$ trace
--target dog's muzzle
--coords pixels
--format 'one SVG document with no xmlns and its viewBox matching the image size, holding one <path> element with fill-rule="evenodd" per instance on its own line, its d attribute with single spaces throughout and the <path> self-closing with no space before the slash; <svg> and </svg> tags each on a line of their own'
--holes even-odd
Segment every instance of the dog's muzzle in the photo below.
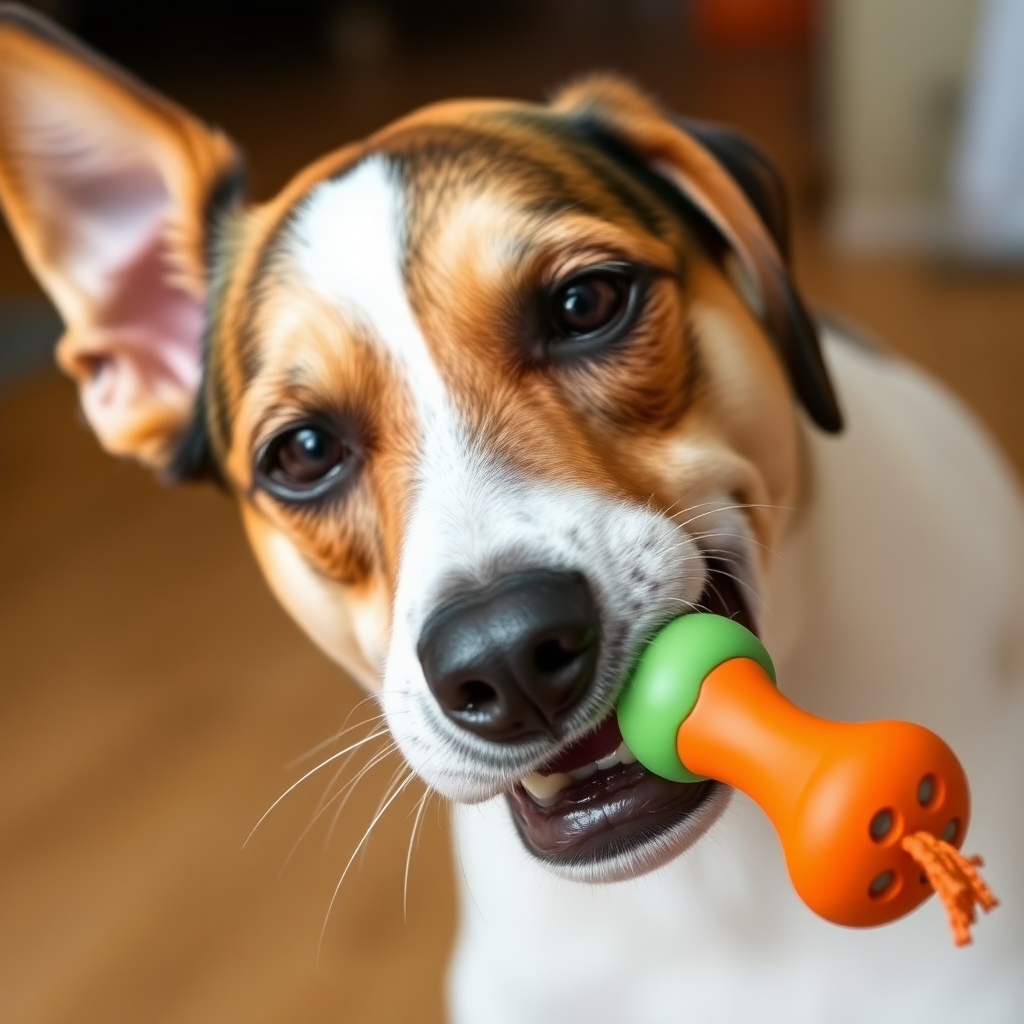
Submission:
<svg viewBox="0 0 1024 1024">
<path fill-rule="evenodd" d="M 513 823 L 528 851 L 568 877 L 607 881 L 649 870 L 680 852 L 709 826 L 724 806 L 729 794 L 713 782 L 675 783 L 654 775 L 638 763 L 621 738 L 614 715 L 597 692 L 601 647 L 613 648 L 612 638 L 602 635 L 602 622 L 591 588 L 581 573 L 537 569 L 504 576 L 484 587 L 459 594 L 436 609 L 421 631 L 417 652 L 428 686 L 440 709 L 453 724 L 487 742 L 519 749 L 538 740 L 551 751 L 541 768 L 527 772 L 505 792 Z M 701 604 L 730 616 L 747 618 L 731 576 L 715 574 L 701 596 Z"/>
</svg>

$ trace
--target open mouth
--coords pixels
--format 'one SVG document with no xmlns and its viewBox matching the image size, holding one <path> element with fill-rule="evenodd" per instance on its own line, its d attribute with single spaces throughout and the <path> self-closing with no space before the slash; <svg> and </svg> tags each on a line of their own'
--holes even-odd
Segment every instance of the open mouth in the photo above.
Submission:
<svg viewBox="0 0 1024 1024">
<path fill-rule="evenodd" d="M 699 826 L 699 819 L 713 820 L 712 797 L 722 786 L 711 780 L 694 783 L 672 782 L 650 772 L 640 764 L 621 738 L 614 711 L 588 734 L 559 753 L 544 768 L 521 779 L 507 795 L 513 820 L 527 849 L 552 865 L 594 875 L 604 863 L 642 860 L 644 850 L 678 833 L 686 834 L 688 824 Z M 752 629 L 754 625 L 731 577 L 713 571 L 700 603 L 706 610 L 731 617 Z"/>
</svg>

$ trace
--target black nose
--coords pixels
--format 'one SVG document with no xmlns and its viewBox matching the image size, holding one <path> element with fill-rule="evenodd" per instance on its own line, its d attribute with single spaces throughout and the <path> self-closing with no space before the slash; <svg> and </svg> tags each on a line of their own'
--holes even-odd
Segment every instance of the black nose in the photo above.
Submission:
<svg viewBox="0 0 1024 1024">
<path fill-rule="evenodd" d="M 506 577 L 489 587 L 453 601 L 437 610 L 424 626 L 417 649 L 427 682 L 441 707 L 454 722 L 489 740 L 510 740 L 535 733 L 550 733 L 586 692 L 594 676 L 599 646 L 599 621 L 589 589 L 581 575 L 537 570 Z"/>
</svg>

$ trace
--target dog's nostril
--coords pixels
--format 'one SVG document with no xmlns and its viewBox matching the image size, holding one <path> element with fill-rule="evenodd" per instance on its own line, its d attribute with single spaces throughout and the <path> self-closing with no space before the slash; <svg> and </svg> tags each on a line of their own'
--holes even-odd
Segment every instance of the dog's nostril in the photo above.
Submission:
<svg viewBox="0 0 1024 1024">
<path fill-rule="evenodd" d="M 561 639 L 552 639 L 542 642 L 536 649 L 534 655 L 534 664 L 537 670 L 543 674 L 548 675 L 556 673 L 577 659 L 585 647 L 569 648 Z"/>
<path fill-rule="evenodd" d="M 461 706 L 452 709 L 472 714 L 486 712 L 499 700 L 497 694 L 493 687 L 485 682 L 478 680 L 473 680 L 461 684 L 458 690 Z"/>
</svg>

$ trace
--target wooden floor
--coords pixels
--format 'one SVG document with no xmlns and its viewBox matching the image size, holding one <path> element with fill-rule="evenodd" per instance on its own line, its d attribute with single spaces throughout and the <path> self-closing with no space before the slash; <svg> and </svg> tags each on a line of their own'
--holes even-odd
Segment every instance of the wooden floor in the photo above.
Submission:
<svg viewBox="0 0 1024 1024">
<path fill-rule="evenodd" d="M 374 714 L 349 682 L 310 646 L 272 601 L 248 554 L 230 500 L 204 488 L 165 489 L 136 468 L 105 458 L 83 426 L 69 384 L 44 373 L 0 394 L 0 1022 L 15 1024 L 152 1022 L 441 1021 L 442 972 L 453 929 L 452 877 L 442 809 L 430 803 L 411 863 L 407 911 L 403 913 L 403 879 L 417 790 L 392 805 L 355 862 L 327 917 L 335 884 L 371 820 L 396 764 L 386 761 L 360 782 L 328 838 L 333 806 L 285 861 L 313 814 L 332 770 L 304 784 L 270 815 L 243 850 L 246 835 L 270 803 L 317 761 L 293 762 L 335 731 Z M 799 277 L 810 297 L 851 316 L 927 366 L 969 401 L 1024 470 L 1024 287 L 1020 279 L 939 275 L 910 261 L 848 262 L 830 251 L 818 226 L 802 215 L 797 241 Z M 258 192 L 265 193 L 314 153 L 433 95 L 463 92 L 539 93 L 541 86 L 566 77 L 552 51 L 526 67 L 510 44 L 495 43 L 490 51 L 415 61 L 376 83 L 298 73 L 288 82 L 183 83 L 177 92 L 234 131 L 254 154 Z M 699 75 L 662 57 L 648 59 L 648 83 L 679 108 L 741 122 L 778 153 L 792 180 L 808 171 L 806 67 L 706 63 Z M 294 106 L 317 98 L 348 111 L 335 125 L 293 115 Z M 28 288 L 21 270 L 0 241 L 0 267 L 9 288 Z M 627 47 L 626 65 L 642 77 L 644 60 Z M 350 779 L 370 755 L 360 750 L 341 778 Z M 610 44 L 591 63 L 614 63 Z"/>
<path fill-rule="evenodd" d="M 338 895 L 317 954 L 320 932 L 337 878 L 368 824 L 395 764 L 382 765 L 358 784 L 325 850 L 326 827 L 314 829 L 281 871 L 331 775 L 310 782 L 269 816 L 243 851 L 243 840 L 272 800 L 317 760 L 285 767 L 340 727 L 360 699 L 354 687 L 313 649 L 275 606 L 253 564 L 230 501 L 211 490 L 162 488 L 139 470 L 105 458 L 81 424 L 69 384 L 47 375 L 5 396 L 0 414 L 3 503 L 0 557 L 3 680 L 0 697 L 0 1014 L 2 1022 L 213 1022 L 441 1020 L 441 975 L 454 918 L 443 815 L 431 803 L 410 870 L 407 921 L 403 919 L 403 877 L 414 799 L 402 800 L 384 817 Z M 345 777 L 370 758 L 360 750 Z M 353 723 L 374 714 L 357 707 Z"/>
</svg>

